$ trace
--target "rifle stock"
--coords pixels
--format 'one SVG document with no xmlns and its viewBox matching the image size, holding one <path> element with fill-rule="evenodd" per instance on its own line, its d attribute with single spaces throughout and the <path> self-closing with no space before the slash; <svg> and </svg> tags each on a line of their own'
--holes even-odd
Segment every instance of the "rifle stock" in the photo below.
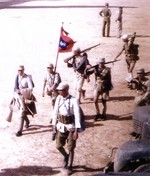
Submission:
<svg viewBox="0 0 150 176">
<path fill-rule="evenodd" d="M 80 51 L 80 53 L 82 53 L 90 50 L 100 45 L 100 44 L 101 43 L 97 44 L 91 47 L 89 47 L 85 49 Z M 66 63 L 70 60 L 76 55 L 74 53 L 73 55 L 65 59 L 64 60 L 65 64 Z"/>
</svg>

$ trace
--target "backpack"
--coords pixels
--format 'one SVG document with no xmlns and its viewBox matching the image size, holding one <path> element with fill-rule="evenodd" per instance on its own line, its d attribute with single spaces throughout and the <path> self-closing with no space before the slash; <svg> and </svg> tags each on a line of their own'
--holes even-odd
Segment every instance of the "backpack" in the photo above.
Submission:
<svg viewBox="0 0 150 176">
<path fill-rule="evenodd" d="M 138 56 L 139 52 L 139 48 L 138 50 L 139 46 L 138 44 L 133 44 L 133 51 L 136 56 Z"/>
</svg>

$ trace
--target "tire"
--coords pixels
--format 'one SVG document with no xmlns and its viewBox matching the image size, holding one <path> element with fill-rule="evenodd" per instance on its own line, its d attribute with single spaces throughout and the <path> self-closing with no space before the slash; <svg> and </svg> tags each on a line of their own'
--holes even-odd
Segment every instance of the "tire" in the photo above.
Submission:
<svg viewBox="0 0 150 176">
<path fill-rule="evenodd" d="M 145 164 L 143 165 L 142 165 L 136 168 L 133 172 L 137 172 L 150 173 L 150 164 Z"/>
</svg>

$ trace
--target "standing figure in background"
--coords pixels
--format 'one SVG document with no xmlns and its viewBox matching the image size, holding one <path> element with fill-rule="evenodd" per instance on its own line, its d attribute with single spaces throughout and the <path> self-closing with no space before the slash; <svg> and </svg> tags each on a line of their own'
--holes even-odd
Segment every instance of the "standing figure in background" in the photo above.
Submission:
<svg viewBox="0 0 150 176">
<path fill-rule="evenodd" d="M 111 19 L 110 21 L 111 15 L 111 10 L 109 8 L 109 4 L 107 3 L 105 3 L 105 6 L 99 13 L 100 16 L 103 17 L 103 23 L 102 32 L 102 36 L 105 37 L 105 30 L 106 32 L 106 37 L 109 37 L 110 35 L 110 27 Z"/>
<path fill-rule="evenodd" d="M 138 59 L 139 61 L 138 50 L 139 45 L 138 44 L 134 44 L 134 40 L 136 36 L 136 34 L 135 32 L 132 36 L 124 35 L 121 37 L 124 43 L 122 49 L 115 58 L 114 60 L 116 61 L 116 60 L 123 52 L 124 50 L 125 54 L 125 59 L 127 66 L 127 71 L 128 71 L 127 75 L 126 80 L 129 86 L 131 79 L 132 81 L 133 75 L 133 70 L 137 61 Z"/>
<path fill-rule="evenodd" d="M 116 12 L 116 15 L 115 20 L 117 24 L 117 36 L 119 39 L 122 35 L 122 20 L 123 8 L 121 7 L 120 6 Z"/>
<path fill-rule="evenodd" d="M 20 120 L 20 126 L 18 132 L 17 131 L 16 136 L 21 136 L 22 134 L 23 127 L 24 123 L 25 120 L 26 122 L 25 127 L 28 128 L 29 128 L 30 121 L 29 120 L 27 116 L 28 115 L 32 115 L 36 114 L 36 110 L 35 103 L 34 103 L 36 100 L 32 92 L 33 92 L 34 84 L 30 76 L 25 73 L 24 72 L 25 69 L 23 65 L 20 65 L 18 69 L 18 73 L 16 77 L 14 91 L 14 96 L 13 101 L 17 102 L 20 110 L 21 115 Z"/>
<path fill-rule="evenodd" d="M 52 122 L 53 128 L 53 140 L 55 139 L 54 137 L 56 133 L 56 147 L 61 154 L 63 155 L 64 159 L 63 167 L 67 169 L 69 176 L 72 172 L 72 168 L 74 157 L 74 151 L 76 146 L 76 142 L 78 138 L 78 129 L 82 128 L 81 127 L 81 119 L 79 103 L 75 97 L 69 94 L 69 85 L 65 83 L 60 83 L 57 89 L 59 93 L 59 95 L 56 100 L 56 102 L 54 108 L 53 118 Z M 65 144 L 67 144 L 67 148 L 69 152 L 70 153 L 67 152 L 65 148 L 64 149 Z"/>
<path fill-rule="evenodd" d="M 44 78 L 43 90 L 42 95 L 44 98 L 45 94 L 45 90 L 46 88 L 46 93 L 49 97 L 50 95 L 52 106 L 54 107 L 55 102 L 56 98 L 58 95 L 57 87 L 61 81 L 61 79 L 60 74 L 54 71 L 54 67 L 52 63 L 48 64 L 47 68 L 47 72 Z"/>
</svg>

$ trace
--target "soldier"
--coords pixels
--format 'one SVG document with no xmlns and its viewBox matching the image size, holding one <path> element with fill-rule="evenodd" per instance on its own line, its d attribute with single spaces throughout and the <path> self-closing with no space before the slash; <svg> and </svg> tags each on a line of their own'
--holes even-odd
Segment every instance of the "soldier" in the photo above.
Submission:
<svg viewBox="0 0 150 176">
<path fill-rule="evenodd" d="M 93 68 L 90 70 L 89 68 L 89 72 L 87 69 L 87 74 L 91 74 L 94 73 L 95 75 L 95 80 L 94 97 L 94 106 L 96 111 L 96 115 L 94 119 L 96 121 L 97 119 L 104 120 L 106 119 L 107 101 L 109 98 L 109 92 L 113 87 L 111 80 L 111 73 L 110 68 L 106 67 L 105 64 L 105 58 L 100 58 L 97 65 Z M 99 96 L 101 96 L 101 99 L 103 107 L 102 114 L 100 114 L 100 110 L 99 106 L 98 101 Z"/>
<path fill-rule="evenodd" d="M 133 89 L 136 89 L 135 102 L 135 107 L 139 106 L 143 106 L 150 105 L 150 81 L 145 75 L 145 71 L 142 67 L 141 69 L 138 69 L 137 72 L 137 77 L 133 79 L 132 78 L 131 84 Z"/>
<path fill-rule="evenodd" d="M 45 94 L 45 88 L 46 90 L 46 94 L 51 97 L 51 101 L 53 108 L 54 106 L 54 105 L 56 98 L 58 95 L 57 87 L 61 81 L 61 79 L 60 74 L 54 71 L 54 67 L 52 63 L 48 64 L 47 68 L 47 72 L 44 78 L 43 90 L 42 95 L 44 98 Z"/>
<path fill-rule="evenodd" d="M 64 159 L 64 163 L 63 165 L 65 169 L 66 167 L 68 171 L 68 175 L 72 173 L 72 167 L 74 156 L 74 150 L 76 146 L 76 141 L 78 137 L 78 133 L 77 129 L 81 128 L 80 119 L 80 111 L 79 104 L 76 98 L 73 96 L 69 94 L 69 85 L 65 83 L 60 83 L 57 89 L 59 93 L 59 95 L 56 100 L 56 102 L 54 108 L 53 118 L 52 122 L 53 128 L 53 135 L 54 137 L 56 133 L 56 146 L 60 153 L 63 155 Z M 69 153 L 69 155 L 64 148 L 64 146 L 67 142 L 67 146 Z M 57 134 L 56 132 L 57 130 Z"/>
<path fill-rule="evenodd" d="M 83 86 L 86 78 L 87 80 L 88 83 L 90 80 L 88 76 L 86 77 L 85 77 L 84 73 L 87 67 L 90 65 L 89 62 L 88 58 L 87 53 L 85 53 L 81 54 L 81 52 L 80 48 L 76 47 L 78 48 L 75 48 L 73 52 L 74 52 L 74 57 L 73 57 L 71 65 L 72 65 L 75 72 L 75 88 L 77 92 L 77 98 L 80 104 L 81 102 L 81 95 L 84 99 L 85 98 L 85 94 L 86 90 L 83 89 Z"/>
<path fill-rule="evenodd" d="M 115 20 L 117 24 L 117 36 L 119 39 L 122 35 L 122 20 L 123 8 L 121 7 L 120 6 L 116 12 L 116 15 Z"/>
<path fill-rule="evenodd" d="M 106 36 L 107 37 L 111 36 L 109 35 L 110 31 L 110 25 L 111 19 L 110 21 L 111 15 L 111 10 L 107 7 L 109 7 L 109 4 L 107 3 L 105 3 L 105 8 L 102 9 L 99 13 L 100 16 L 103 17 L 103 23 L 102 32 L 102 36 L 105 37 L 105 31 L 107 27 Z"/>
<path fill-rule="evenodd" d="M 14 101 L 18 103 L 18 107 L 19 107 L 21 113 L 20 122 L 20 126 L 18 132 L 16 134 L 17 137 L 21 136 L 22 134 L 23 127 L 24 123 L 25 120 L 26 122 L 25 127 L 28 128 L 29 128 L 30 121 L 29 120 L 27 116 L 28 115 L 32 115 L 36 114 L 36 110 L 35 103 L 34 103 L 36 100 L 32 92 L 33 92 L 34 84 L 30 76 L 25 73 L 24 72 L 25 69 L 23 65 L 20 65 L 18 69 L 18 73 L 16 77 L 14 91 L 15 92 L 14 95 L 13 101 L 11 103 Z"/>
<path fill-rule="evenodd" d="M 139 61 L 138 50 L 139 45 L 133 43 L 135 38 L 136 33 L 134 33 L 131 37 L 127 35 L 124 35 L 121 37 L 124 43 L 124 44 L 121 51 L 118 54 L 115 58 L 114 60 L 116 60 L 123 52 L 124 50 L 125 54 L 125 58 L 127 65 L 127 69 L 128 73 L 126 79 L 126 80 L 129 84 L 133 77 L 133 70 L 137 61 L 138 59 Z"/>
</svg>

